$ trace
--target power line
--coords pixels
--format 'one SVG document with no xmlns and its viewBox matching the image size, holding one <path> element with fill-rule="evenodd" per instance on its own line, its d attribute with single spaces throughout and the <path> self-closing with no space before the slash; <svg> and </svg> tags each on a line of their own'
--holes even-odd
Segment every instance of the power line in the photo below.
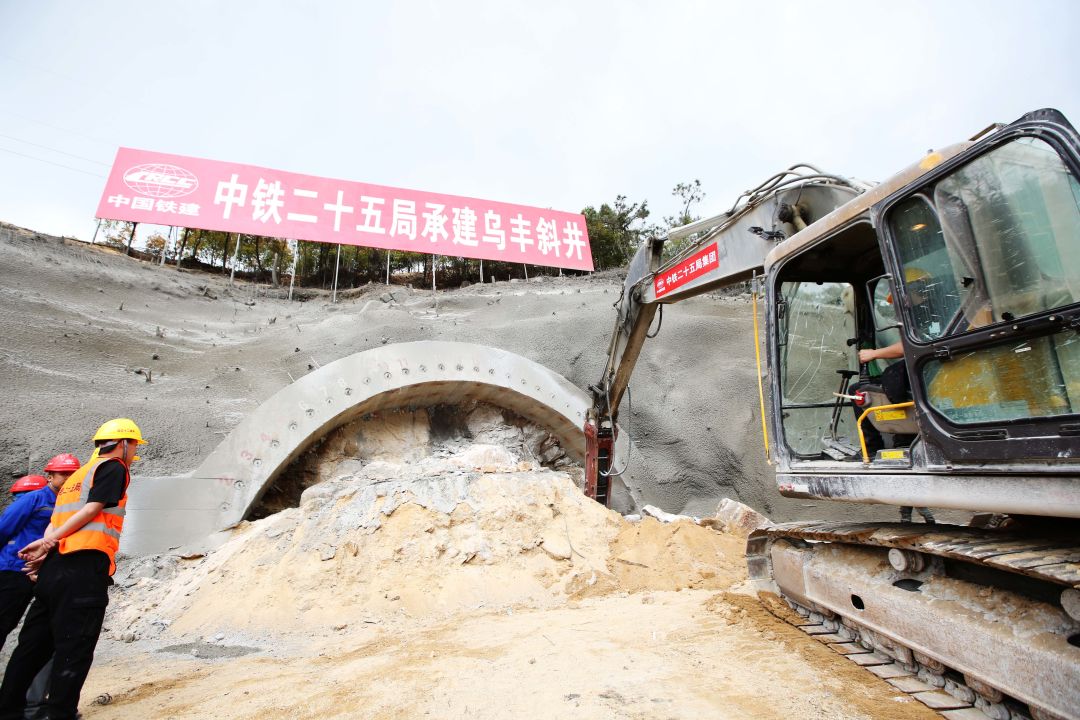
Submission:
<svg viewBox="0 0 1080 720">
<path fill-rule="evenodd" d="M 64 132 L 114 148 L 119 147 L 118 143 L 104 140 L 73 130 L 35 119 L 20 113 L 14 112 L 9 109 L 3 108 L 0 111 L 11 116 L 57 130 Z"/>
<path fill-rule="evenodd" d="M 82 156 L 64 151 L 41 144 L 28 141 L 12 136 L 0 133 L 0 137 L 6 138 L 12 140 L 37 147 L 74 158 L 106 167 L 111 167 L 111 163 L 105 163 Z"/>
<path fill-rule="evenodd" d="M 106 176 L 66 165 L 27 154 L 4 148 L 0 148 L 0 150 L 15 155 L 31 159 L 84 174 L 104 179 Z"/>
</svg>

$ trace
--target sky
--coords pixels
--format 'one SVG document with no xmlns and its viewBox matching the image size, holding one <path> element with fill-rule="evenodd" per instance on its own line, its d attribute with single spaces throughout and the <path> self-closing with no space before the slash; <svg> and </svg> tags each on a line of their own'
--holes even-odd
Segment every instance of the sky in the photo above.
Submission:
<svg viewBox="0 0 1080 720">
<path fill-rule="evenodd" d="M 699 178 L 707 196 L 693 213 L 709 217 L 726 209 L 740 193 L 785 167 L 805 161 L 834 174 L 880 181 L 932 150 L 969 137 L 994 122 L 1010 122 L 1031 109 L 1055 106 L 1080 125 L 1080 3 L 1073 0 L 995 0 L 755 2 L 519 1 L 282 2 L 271 0 L 156 2 L 117 0 L 0 0 L 0 220 L 39 231 L 90 240 L 107 173 L 119 146 L 245 163 L 295 172 L 577 212 L 625 195 L 632 201 L 647 200 L 655 221 L 679 211 L 672 187 Z"/>
</svg>

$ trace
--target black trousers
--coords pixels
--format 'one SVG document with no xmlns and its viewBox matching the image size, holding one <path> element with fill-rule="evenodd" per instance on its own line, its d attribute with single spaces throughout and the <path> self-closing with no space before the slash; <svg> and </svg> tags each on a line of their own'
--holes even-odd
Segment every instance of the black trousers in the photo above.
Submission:
<svg viewBox="0 0 1080 720">
<path fill-rule="evenodd" d="M 18 571 L 0 571 L 0 649 L 2 649 L 8 634 L 17 626 L 33 596 L 34 584 L 25 573 Z"/>
<path fill-rule="evenodd" d="M 89 551 L 60 555 L 54 551 L 46 560 L 40 571 L 34 597 L 0 687 L 0 720 L 20 720 L 25 709 L 27 692 L 38 672 L 54 657 L 47 708 L 49 720 L 72 720 L 76 719 L 80 692 L 90 669 L 108 601 L 108 587 L 111 583 L 108 558 L 103 552 Z"/>
</svg>

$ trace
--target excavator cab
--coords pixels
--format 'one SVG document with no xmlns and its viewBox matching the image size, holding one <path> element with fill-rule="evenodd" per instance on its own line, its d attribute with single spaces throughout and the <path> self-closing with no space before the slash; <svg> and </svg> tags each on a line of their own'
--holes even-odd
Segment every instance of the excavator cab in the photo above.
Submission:
<svg viewBox="0 0 1080 720">
<path fill-rule="evenodd" d="M 838 649 L 854 639 L 922 682 L 946 692 L 915 694 L 933 708 L 958 708 L 956 716 L 1080 718 L 1080 604 L 1080 548 L 1076 542 L 1080 509 L 1080 137 L 1059 112 L 1042 109 L 971 141 L 940 150 L 819 219 L 775 248 L 765 261 L 773 448 L 779 492 L 786 496 L 906 507 L 900 522 L 789 522 L 754 531 L 747 541 L 747 567 L 765 605 L 822 634 L 835 629 Z M 1009 518 L 1003 525 L 910 524 L 912 507 L 982 512 Z M 874 362 L 859 364 L 858 350 L 875 347 Z M 1047 620 L 1037 627 L 1029 624 L 1036 614 Z"/>
<path fill-rule="evenodd" d="M 584 426 L 588 441 L 587 493 L 603 498 L 605 449 L 616 435 L 615 422 L 639 353 L 662 306 L 755 277 L 765 297 L 762 417 L 780 494 L 791 497 L 1013 513 L 1080 515 L 1080 239 L 1080 139 L 1058 111 L 1041 110 L 937 151 L 876 186 L 797 164 L 744 193 L 729 210 L 644 243 L 629 265 L 603 376 L 592 388 L 595 404 Z M 664 260 L 664 243 L 688 239 L 677 256 Z M 891 350 L 860 364 L 860 349 Z"/>
<path fill-rule="evenodd" d="M 866 192 L 775 248 L 765 262 L 773 430 L 780 491 L 785 495 L 1016 513 L 1019 488 L 1046 501 L 1020 503 L 1037 514 L 1061 513 L 1061 498 L 1080 514 L 1080 495 L 1075 480 L 1080 468 L 1080 272 L 1080 156 L 1076 132 L 1058 112 L 1036 111 L 976 142 L 949 147 Z M 895 357 L 859 365 L 859 348 L 896 348 Z M 979 476 L 979 495 L 962 490 Z"/>
</svg>

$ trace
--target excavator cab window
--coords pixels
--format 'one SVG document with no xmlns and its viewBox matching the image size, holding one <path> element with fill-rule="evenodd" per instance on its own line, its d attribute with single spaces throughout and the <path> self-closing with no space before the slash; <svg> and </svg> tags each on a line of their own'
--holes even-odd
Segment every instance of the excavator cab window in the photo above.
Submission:
<svg viewBox="0 0 1080 720">
<path fill-rule="evenodd" d="M 884 199 L 874 207 L 890 276 L 901 301 L 896 305 L 905 341 L 904 349 L 923 436 L 935 461 L 956 463 L 1075 462 L 1076 435 L 1080 435 L 1080 165 L 1080 137 L 1058 111 L 1040 110 L 1026 115 L 928 172 L 920 181 Z"/>
<path fill-rule="evenodd" d="M 948 251 L 940 223 L 930 200 L 921 194 L 902 202 L 896 209 L 893 221 L 903 259 L 902 283 L 905 289 L 906 308 L 911 316 L 910 328 L 918 340 L 927 341 L 944 335 L 961 308 L 959 284 L 951 271 Z"/>
<path fill-rule="evenodd" d="M 854 291 L 852 284 L 839 282 L 793 282 L 780 283 L 783 312 L 778 319 L 783 433 L 785 441 L 795 457 L 802 459 L 821 459 L 827 441 L 838 441 L 853 448 L 858 446 L 854 425 L 854 414 L 848 409 L 836 415 L 836 394 L 841 382 L 840 370 L 857 374 L 855 355 L 848 341 L 855 336 Z"/>
<path fill-rule="evenodd" d="M 1020 137 L 983 155 L 894 206 L 887 220 L 902 264 L 909 337 L 917 343 L 938 343 L 1000 324 L 1012 324 L 1001 336 L 1022 330 L 1032 318 L 1075 305 L 1080 295 L 1080 185 L 1052 146 L 1037 137 Z M 1007 343 L 978 343 L 961 354 L 943 351 L 920 367 L 930 405 L 952 423 L 963 425 L 1080 413 L 1080 338 L 1073 329 L 1040 337 L 1020 337 Z"/>
<path fill-rule="evenodd" d="M 894 207 L 889 220 L 903 267 L 903 282 L 908 296 L 913 340 L 925 342 L 972 331 L 999 322 L 1008 322 L 1075 302 L 1080 292 L 1080 186 L 1052 147 L 1040 139 L 1024 137 L 990 152 Z"/>
</svg>

